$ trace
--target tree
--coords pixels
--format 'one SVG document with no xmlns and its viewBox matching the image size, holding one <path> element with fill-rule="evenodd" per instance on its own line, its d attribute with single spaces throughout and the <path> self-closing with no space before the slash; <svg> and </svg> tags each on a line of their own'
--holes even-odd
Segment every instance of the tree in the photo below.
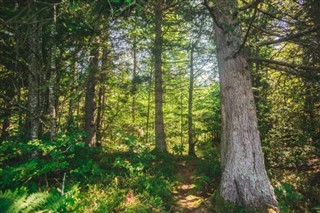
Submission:
<svg viewBox="0 0 320 213">
<path fill-rule="evenodd" d="M 85 108 L 85 131 L 87 135 L 86 134 L 85 142 L 86 142 L 88 146 L 92 147 L 96 146 L 96 122 L 95 113 L 96 109 L 95 98 L 96 89 L 97 77 L 98 68 L 99 56 L 99 46 L 98 48 L 99 43 L 95 43 L 94 46 L 90 52 L 91 59 L 90 64 L 88 70 L 88 76 L 86 84 Z"/>
<path fill-rule="evenodd" d="M 164 3 L 163 0 L 158 0 L 154 5 L 155 18 L 154 16 L 155 24 L 155 31 L 154 48 L 155 70 L 155 130 L 156 144 L 155 148 L 161 152 L 167 152 L 167 147 L 165 137 L 164 127 L 163 108 L 163 98 L 162 100 L 163 92 L 163 88 L 162 81 L 163 83 L 162 72 L 162 16 L 163 16 L 162 12 L 163 8 L 162 8 Z"/>
<path fill-rule="evenodd" d="M 30 138 L 33 140 L 38 139 L 39 135 L 40 127 L 40 116 L 41 112 L 40 105 L 40 92 L 41 70 L 40 66 L 41 50 L 41 40 L 40 35 L 41 27 L 36 23 L 38 23 L 35 16 L 32 20 L 33 22 L 29 27 L 29 32 L 28 36 L 30 49 L 29 63 L 28 92 L 29 90 L 28 97 L 28 107 L 30 114 L 30 120 L 29 118 L 30 126 Z"/>
<path fill-rule="evenodd" d="M 249 208 L 266 208 L 271 207 L 277 210 L 278 204 L 274 192 L 266 173 L 258 129 L 256 112 L 251 82 L 251 74 L 247 59 L 242 50 L 242 33 L 237 18 L 237 0 L 228 1 L 217 0 L 214 8 L 210 2 L 205 1 L 215 22 L 214 27 L 218 62 L 221 92 L 221 112 L 222 118 L 221 151 L 222 176 L 220 188 L 220 193 L 224 200 Z"/>
<path fill-rule="evenodd" d="M 53 140 L 56 135 L 57 129 L 57 123 L 56 119 L 57 115 L 57 108 L 56 103 L 57 105 L 56 96 L 56 88 L 57 74 L 56 53 L 56 31 L 57 17 L 56 10 L 57 5 L 55 3 L 53 6 L 53 20 L 51 32 L 52 45 L 51 49 L 51 53 L 50 57 L 51 57 L 50 69 L 49 90 L 49 101 L 50 121 L 50 139 Z"/>
<path fill-rule="evenodd" d="M 193 140 L 193 114 L 192 116 L 193 108 L 193 96 L 194 78 L 194 63 L 193 65 L 194 59 L 194 44 L 191 44 L 190 59 L 190 68 L 189 85 L 189 89 L 188 108 L 188 146 L 189 144 L 188 154 L 191 156 L 195 156 L 195 143 Z"/>
</svg>

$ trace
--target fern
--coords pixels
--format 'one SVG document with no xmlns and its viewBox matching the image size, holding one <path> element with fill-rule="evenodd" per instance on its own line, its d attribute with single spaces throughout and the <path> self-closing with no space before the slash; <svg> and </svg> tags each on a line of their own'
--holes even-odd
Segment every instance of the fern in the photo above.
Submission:
<svg viewBox="0 0 320 213">
<path fill-rule="evenodd" d="M 66 200 L 65 196 L 63 196 L 57 193 L 53 192 L 54 193 L 50 193 L 50 195 L 48 197 L 45 205 L 47 210 L 49 210 L 51 212 L 65 212 L 66 204 Z"/>
<path fill-rule="evenodd" d="M 21 212 L 26 213 L 31 212 L 39 208 L 46 200 L 48 196 L 48 193 L 40 192 L 29 195 L 28 194 L 26 189 L 22 188 L 23 189 L 17 189 L 13 191 L 9 190 L 2 192 L 0 192 L 0 207 L 1 211 L 8 213 L 17 213 Z"/>
</svg>

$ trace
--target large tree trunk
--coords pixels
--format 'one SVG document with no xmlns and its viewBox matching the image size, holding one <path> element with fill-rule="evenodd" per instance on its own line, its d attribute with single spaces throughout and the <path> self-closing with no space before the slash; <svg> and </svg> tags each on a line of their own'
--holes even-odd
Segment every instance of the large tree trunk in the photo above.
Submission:
<svg viewBox="0 0 320 213">
<path fill-rule="evenodd" d="M 215 25 L 214 29 L 216 38 L 216 45 L 221 88 L 222 120 L 221 156 L 222 164 L 222 176 L 220 190 L 221 195 L 225 200 L 250 208 L 263 208 L 272 207 L 277 210 L 278 205 L 273 190 L 266 173 L 258 129 L 256 111 L 251 82 L 251 75 L 247 60 L 245 56 L 239 49 L 242 43 L 241 34 L 241 30 L 235 17 L 237 6 L 235 0 L 231 1 L 217 0 L 216 3 L 219 6 L 215 10 L 211 8 L 211 12 L 215 20 Z"/>
<path fill-rule="evenodd" d="M 195 144 L 193 140 L 193 117 L 192 113 L 193 101 L 193 95 L 194 77 L 194 71 L 193 60 L 194 48 L 194 44 L 191 45 L 190 62 L 190 67 L 189 86 L 189 91 L 188 110 L 188 143 L 189 147 L 188 151 L 188 155 L 192 156 L 196 156 L 195 151 Z"/>
<path fill-rule="evenodd" d="M 86 144 L 90 147 L 95 147 L 96 145 L 96 132 L 95 111 L 96 106 L 95 101 L 95 90 L 97 78 L 98 61 L 99 53 L 99 48 L 94 46 L 93 50 L 91 50 L 90 54 L 92 58 L 90 63 L 86 86 L 85 107 L 85 128 L 86 136 L 85 140 Z"/>
<path fill-rule="evenodd" d="M 165 139 L 164 125 L 163 112 L 163 90 L 162 67 L 162 12 L 163 0 L 158 0 L 155 4 L 155 37 L 154 46 L 155 68 L 155 132 L 156 142 L 155 147 L 158 151 L 163 152 L 167 152 L 167 147 Z"/>
</svg>

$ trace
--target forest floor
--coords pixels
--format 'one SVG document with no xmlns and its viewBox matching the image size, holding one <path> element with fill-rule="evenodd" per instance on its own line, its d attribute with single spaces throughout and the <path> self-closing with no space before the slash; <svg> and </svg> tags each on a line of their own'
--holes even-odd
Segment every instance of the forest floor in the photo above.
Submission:
<svg viewBox="0 0 320 213">
<path fill-rule="evenodd" d="M 208 198 L 204 193 L 197 188 L 195 183 L 196 179 L 197 159 L 195 158 L 184 158 L 179 160 L 177 168 L 176 173 L 177 184 L 173 192 L 174 198 L 175 203 L 170 212 L 196 213 L 200 213 L 209 212 Z"/>
</svg>

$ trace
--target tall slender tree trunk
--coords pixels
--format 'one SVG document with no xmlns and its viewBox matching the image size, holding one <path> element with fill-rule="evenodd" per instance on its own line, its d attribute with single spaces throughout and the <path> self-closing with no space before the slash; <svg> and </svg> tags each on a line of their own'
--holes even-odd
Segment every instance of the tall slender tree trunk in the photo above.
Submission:
<svg viewBox="0 0 320 213">
<path fill-rule="evenodd" d="M 189 147 L 188 151 L 188 155 L 192 156 L 196 156 L 195 151 L 195 144 L 193 140 L 193 114 L 192 116 L 193 108 L 193 96 L 194 78 L 194 63 L 193 65 L 194 59 L 194 44 L 191 45 L 190 62 L 190 67 L 189 86 L 189 90 L 188 109 L 188 143 Z"/>
<path fill-rule="evenodd" d="M 56 61 L 56 12 L 56 4 L 54 4 L 53 9 L 53 20 L 51 36 L 52 41 L 51 54 L 50 74 L 49 85 L 49 101 L 50 121 L 50 137 L 51 141 L 53 140 L 56 135 L 57 129 L 57 113 L 56 106 L 57 108 L 56 89 L 57 72 Z"/>
<path fill-rule="evenodd" d="M 137 74 L 137 67 L 138 63 L 137 58 L 137 37 L 134 33 L 133 44 L 133 77 L 132 94 L 132 111 L 131 109 L 132 117 L 132 123 L 135 124 L 136 118 L 136 103 L 137 95 L 136 97 L 137 89 L 137 80 L 136 82 Z M 137 23 L 137 10 L 135 10 L 134 13 L 134 28 L 136 31 Z"/>
<path fill-rule="evenodd" d="M 162 12 L 163 0 L 159 0 L 155 2 L 154 8 L 155 16 L 155 35 L 154 46 L 155 68 L 155 136 L 156 142 L 155 147 L 158 151 L 163 152 L 167 152 L 167 147 L 165 137 L 164 127 L 163 108 L 163 93 L 162 60 L 162 20 L 163 14 Z"/>
<path fill-rule="evenodd" d="M 105 104 L 105 89 L 104 85 L 100 85 L 98 93 L 98 102 L 97 117 L 96 126 L 97 142 L 97 146 L 99 146 L 101 145 L 100 142 L 102 138 L 102 124 L 104 112 Z M 100 76 L 100 83 L 103 84 L 104 84 L 104 74 L 101 73 Z"/>
<path fill-rule="evenodd" d="M 148 94 L 147 109 L 147 113 L 146 128 L 146 145 L 149 141 L 149 131 L 150 115 L 151 99 L 151 93 L 152 77 L 152 70 L 150 73 L 150 76 L 148 84 Z"/>
<path fill-rule="evenodd" d="M 29 56 L 29 66 L 28 89 L 28 107 L 30 114 L 29 125 L 30 123 L 30 130 L 29 134 L 31 140 L 38 139 L 39 135 L 40 120 L 39 119 L 40 115 L 39 90 L 39 84 L 40 80 L 39 71 L 40 67 L 39 66 L 39 55 L 38 32 L 39 30 L 34 17 L 33 22 L 30 27 L 29 38 L 30 53 Z"/>
<path fill-rule="evenodd" d="M 67 131 L 73 131 L 74 127 L 76 126 L 75 115 L 74 115 L 78 110 L 78 106 L 79 105 L 75 104 L 80 102 L 79 98 L 77 94 L 75 94 L 75 88 L 77 88 L 79 87 L 77 66 L 76 62 L 73 62 L 72 66 L 73 72 L 73 80 L 71 86 L 70 84 L 70 89 L 69 93 L 71 94 L 69 100 L 67 124 Z M 78 117 L 78 112 L 77 115 Z"/>
<path fill-rule="evenodd" d="M 85 108 L 85 128 L 86 136 L 85 140 L 86 144 L 90 147 L 95 147 L 96 145 L 96 129 L 95 110 L 96 106 L 95 101 L 95 95 L 97 76 L 96 78 L 98 68 L 99 48 L 94 46 L 93 50 L 91 50 L 90 54 L 92 58 L 90 64 L 88 71 L 89 71 L 86 84 Z"/>
<path fill-rule="evenodd" d="M 183 89 L 181 86 L 180 91 L 180 143 L 182 147 L 184 143 L 183 138 L 184 134 L 183 136 L 183 127 L 184 117 L 183 112 L 184 108 L 183 103 Z M 180 85 L 182 85 L 182 76 L 180 76 Z"/>
<path fill-rule="evenodd" d="M 242 43 L 241 34 L 241 29 L 237 24 L 237 20 L 235 16 L 237 5 L 236 0 L 227 1 L 223 0 L 216 0 L 217 5 L 216 9 L 209 9 L 214 18 L 215 24 L 214 29 L 215 33 L 221 92 L 222 134 L 221 149 L 222 171 L 222 176 L 220 188 L 220 194 L 224 199 L 233 203 L 245 206 L 247 208 L 272 208 L 277 209 L 278 205 L 271 185 L 267 176 L 262 151 L 258 129 L 256 111 L 251 82 L 251 75 L 247 59 L 243 53 L 239 49 Z"/>
<path fill-rule="evenodd" d="M 99 75 L 99 80 L 100 86 L 99 84 L 98 98 L 98 102 L 97 119 L 96 123 L 97 129 L 97 138 L 98 144 L 96 145 L 100 146 L 101 144 L 100 142 L 102 138 L 103 116 L 104 118 L 105 102 L 106 84 L 105 80 L 106 80 L 107 73 L 109 60 L 108 59 L 108 51 L 109 51 L 108 47 L 104 47 L 106 48 L 103 50 L 102 64 L 101 71 Z"/>
<path fill-rule="evenodd" d="M 136 38 L 134 38 L 133 53 L 133 77 L 132 94 L 132 111 L 131 109 L 132 117 L 132 123 L 134 124 L 136 120 L 136 95 L 137 85 L 136 81 L 137 75 L 137 57 L 136 42 Z"/>
</svg>

